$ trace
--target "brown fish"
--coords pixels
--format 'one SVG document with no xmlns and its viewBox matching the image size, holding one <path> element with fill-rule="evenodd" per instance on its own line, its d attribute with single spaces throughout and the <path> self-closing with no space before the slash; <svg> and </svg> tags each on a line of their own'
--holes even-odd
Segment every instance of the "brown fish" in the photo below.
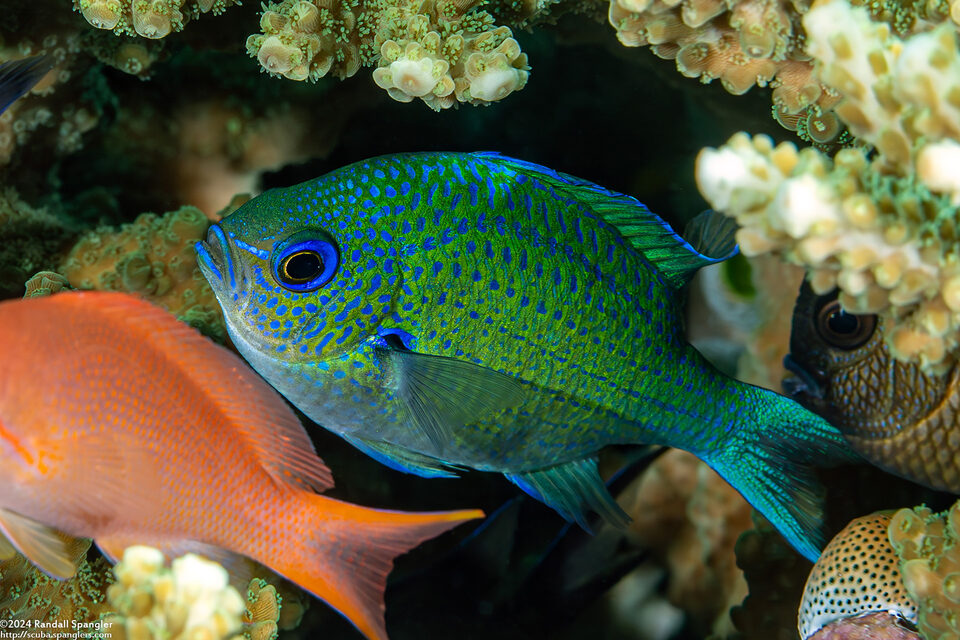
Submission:
<svg viewBox="0 0 960 640">
<path fill-rule="evenodd" d="M 817 296 L 806 281 L 802 286 L 794 311 L 789 353 L 784 362 L 785 367 L 796 375 L 783 381 L 787 394 L 837 427 L 862 456 L 882 469 L 932 488 L 960 494 L 960 367 L 954 366 L 942 374 L 925 373 L 918 365 L 895 360 L 884 342 L 882 319 L 874 315 L 856 315 L 845 312 L 840 306 L 836 292 Z"/>
</svg>

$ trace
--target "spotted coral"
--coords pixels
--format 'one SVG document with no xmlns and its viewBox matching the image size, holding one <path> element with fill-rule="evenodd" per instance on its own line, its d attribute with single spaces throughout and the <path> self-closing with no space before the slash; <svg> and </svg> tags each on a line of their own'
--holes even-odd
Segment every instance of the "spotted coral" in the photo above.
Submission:
<svg viewBox="0 0 960 640">
<path fill-rule="evenodd" d="M 527 57 L 521 51 L 508 26 L 496 26 L 490 13 L 476 9 L 476 0 L 367 0 L 357 3 L 334 0 L 284 0 L 266 6 L 260 21 L 262 35 L 251 35 L 247 41 L 248 54 L 258 59 L 266 72 L 296 80 L 315 80 L 330 75 L 342 78 L 353 76 L 362 66 L 378 66 L 373 75 L 375 82 L 397 101 L 408 102 L 418 98 L 436 111 L 459 103 L 488 104 L 523 88 L 528 77 Z"/>
<path fill-rule="evenodd" d="M 193 246 L 196 241 L 202 239 L 210 222 L 200 210 L 193 207 L 185 207 L 162 215 L 142 214 L 132 223 L 122 225 L 119 229 L 105 227 L 88 233 L 77 242 L 59 269 L 67 278 L 72 288 L 91 289 L 136 293 L 174 313 L 177 317 L 219 341 L 225 341 L 226 333 L 218 303 L 196 264 Z"/>
<path fill-rule="evenodd" d="M 946 24 L 902 41 L 891 33 L 888 24 L 871 22 L 865 10 L 852 8 L 842 1 L 820 4 L 806 15 L 810 51 L 816 56 L 819 77 L 838 88 L 844 97 L 834 110 L 858 138 L 876 147 L 875 157 L 860 149 L 842 149 L 833 160 L 811 148 L 799 151 L 788 142 L 775 147 L 767 137 L 737 134 L 723 148 L 702 150 L 697 165 L 697 179 L 701 192 L 714 207 L 736 218 L 743 228 L 737 237 L 748 256 L 775 251 L 810 270 L 812 287 L 820 294 L 839 286 L 843 306 L 851 312 L 883 314 L 889 330 L 885 336 L 896 358 L 918 360 L 925 368 L 943 369 L 953 362 L 960 347 L 960 239 L 955 212 L 960 199 L 960 110 L 955 101 L 960 92 L 960 50 L 955 27 Z"/>
<path fill-rule="evenodd" d="M 830 541 L 807 579 L 799 611 L 798 628 L 801 638 L 806 639 L 836 621 L 877 612 L 892 613 L 911 622 L 917 622 L 917 604 L 907 592 L 899 573 L 897 555 L 887 540 L 887 531 L 891 521 L 891 512 L 879 512 L 853 520 Z"/>
</svg>

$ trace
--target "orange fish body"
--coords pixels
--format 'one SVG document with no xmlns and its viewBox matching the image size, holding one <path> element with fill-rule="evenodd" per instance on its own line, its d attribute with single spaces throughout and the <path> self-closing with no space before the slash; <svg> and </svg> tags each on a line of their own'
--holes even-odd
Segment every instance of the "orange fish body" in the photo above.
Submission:
<svg viewBox="0 0 960 640">
<path fill-rule="evenodd" d="M 383 588 L 394 557 L 463 521 L 482 516 L 480 511 L 409 513 L 368 509 L 316 494 L 333 486 L 331 474 L 316 454 L 300 422 L 279 395 L 234 354 L 204 338 L 162 310 L 125 294 L 77 292 L 0 304 L 0 482 L 0 533 L 41 568 L 61 578 L 71 574 L 72 564 L 58 533 L 94 539 L 114 559 L 130 544 L 149 544 L 174 555 L 194 550 L 234 567 L 238 555 L 251 558 L 293 581 L 339 610 L 369 638 L 385 638 Z M 0 557 L 12 549 L 0 541 Z"/>
</svg>

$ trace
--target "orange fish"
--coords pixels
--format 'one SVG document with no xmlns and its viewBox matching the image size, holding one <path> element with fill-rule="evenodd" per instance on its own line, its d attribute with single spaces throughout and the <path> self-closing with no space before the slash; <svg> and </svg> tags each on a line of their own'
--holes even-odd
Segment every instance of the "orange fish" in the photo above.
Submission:
<svg viewBox="0 0 960 640">
<path fill-rule="evenodd" d="M 425 513 L 409 513 L 365 508 L 316 494 L 333 486 L 330 471 L 316 454 L 304 428 L 282 398 L 234 354 L 208 340 L 161 309 L 123 293 L 75 292 L 0 303 L 0 532 L 0 559 L 17 549 L 50 575 L 64 579 L 76 570 L 64 535 L 92 539 L 114 560 L 131 544 L 149 544 L 172 556 L 191 551 L 211 557 L 231 568 L 243 564 L 241 556 L 253 559 L 300 585 L 341 612 L 369 639 L 386 639 L 383 590 L 394 557 L 462 522 L 484 516 L 477 510 Z"/>
</svg>

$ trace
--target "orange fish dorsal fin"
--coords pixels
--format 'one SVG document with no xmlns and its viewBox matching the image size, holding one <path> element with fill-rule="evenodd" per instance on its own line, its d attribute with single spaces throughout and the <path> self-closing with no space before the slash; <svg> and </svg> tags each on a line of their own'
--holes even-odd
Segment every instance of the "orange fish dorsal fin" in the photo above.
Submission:
<svg viewBox="0 0 960 640">
<path fill-rule="evenodd" d="M 0 531 L 8 542 L 7 547 L 12 546 L 40 569 L 54 578 L 66 579 L 75 576 L 78 561 L 77 546 L 74 539 L 59 533 L 43 524 L 8 510 L 0 509 Z"/>
<path fill-rule="evenodd" d="M 51 314 L 85 314 L 99 324 L 125 332 L 157 352 L 164 362 L 173 364 L 190 383 L 205 390 L 218 411 L 245 441 L 260 463 L 277 482 L 321 492 L 333 487 L 332 473 L 318 456 L 302 424 L 280 395 L 254 372 L 239 356 L 207 339 L 191 327 L 175 319 L 172 314 L 137 297 L 124 293 L 87 291 L 60 293 L 56 295 L 22 302 L 49 306 Z"/>
</svg>

